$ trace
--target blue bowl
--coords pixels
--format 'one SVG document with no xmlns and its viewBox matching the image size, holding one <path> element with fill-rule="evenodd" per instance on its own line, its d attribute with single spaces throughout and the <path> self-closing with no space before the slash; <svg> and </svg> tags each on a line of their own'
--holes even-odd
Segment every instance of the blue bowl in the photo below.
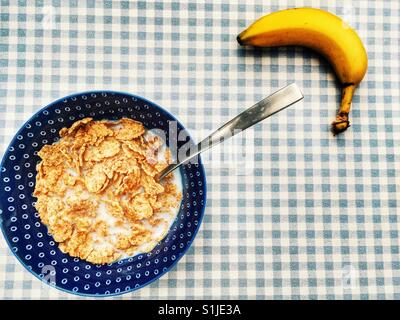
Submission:
<svg viewBox="0 0 400 320">
<path fill-rule="evenodd" d="M 46 283 L 59 289 L 79 295 L 96 296 L 111 296 L 133 291 L 146 285 L 157 279 L 170 270 L 184 254 L 191 244 L 199 228 L 204 212 L 206 197 L 206 183 L 204 169 L 199 158 L 198 164 L 188 164 L 180 167 L 182 179 L 182 200 L 178 214 L 165 238 L 149 253 L 141 254 L 106 265 L 95 265 L 63 253 L 58 249 L 58 245 L 48 233 L 46 226 L 42 224 L 34 205 L 36 198 L 32 196 L 35 184 L 36 165 L 40 159 L 37 154 L 43 145 L 55 142 L 59 137 L 58 133 L 61 128 L 71 126 L 75 121 L 89 116 L 97 120 L 105 119 L 112 120 L 128 117 L 141 122 L 149 129 L 157 128 L 164 130 L 169 144 L 169 121 L 177 121 L 177 135 L 184 127 L 172 115 L 155 104 L 138 96 L 125 93 L 109 91 L 91 91 L 68 96 L 52 103 L 39 111 L 23 125 L 10 144 L 2 160 L 0 176 L 0 221 L 3 234 L 11 250 L 22 264 L 32 273 Z M 178 148 L 184 144 L 193 142 L 189 136 L 186 141 L 178 141 Z"/>
</svg>

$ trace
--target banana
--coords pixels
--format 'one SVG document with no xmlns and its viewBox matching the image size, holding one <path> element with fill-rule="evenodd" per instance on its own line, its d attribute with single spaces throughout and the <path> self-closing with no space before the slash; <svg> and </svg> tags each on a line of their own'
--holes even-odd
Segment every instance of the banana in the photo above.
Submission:
<svg viewBox="0 0 400 320">
<path fill-rule="evenodd" d="M 237 40 L 240 45 L 249 45 L 263 47 L 271 47 L 293 45 L 308 47 L 320 53 L 329 61 L 342 85 L 342 101 L 335 120 L 332 124 L 332 131 L 336 134 L 345 131 L 349 126 L 349 113 L 353 96 L 356 88 L 363 79 L 368 67 L 368 60 L 366 51 L 361 40 L 355 31 L 339 17 L 326 11 L 314 8 L 295 8 L 275 12 L 260 18 L 238 35 Z"/>
</svg>

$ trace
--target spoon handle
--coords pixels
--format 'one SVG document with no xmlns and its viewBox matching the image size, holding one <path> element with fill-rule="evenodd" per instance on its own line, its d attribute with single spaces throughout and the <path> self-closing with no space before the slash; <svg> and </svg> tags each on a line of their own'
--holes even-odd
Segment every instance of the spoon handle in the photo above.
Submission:
<svg viewBox="0 0 400 320">
<path fill-rule="evenodd" d="M 177 159 L 177 163 L 171 164 L 159 173 L 159 181 L 172 171 L 181 165 L 199 154 L 224 141 L 276 113 L 303 99 L 303 94 L 295 83 L 293 83 L 280 89 L 241 113 L 222 126 L 195 146 L 191 147 L 188 154 L 181 159 Z"/>
</svg>

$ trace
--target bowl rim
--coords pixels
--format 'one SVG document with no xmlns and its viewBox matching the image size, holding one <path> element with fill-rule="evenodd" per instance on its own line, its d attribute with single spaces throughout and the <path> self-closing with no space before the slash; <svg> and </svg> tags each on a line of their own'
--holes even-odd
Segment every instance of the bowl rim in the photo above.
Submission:
<svg viewBox="0 0 400 320">
<path fill-rule="evenodd" d="M 207 188 L 206 171 L 199 154 L 199 167 L 203 172 L 204 182 L 203 186 L 204 190 L 202 198 L 204 202 L 201 208 L 198 221 L 199 221 L 198 225 L 186 247 L 179 256 L 172 263 L 166 270 L 161 272 L 150 280 L 141 285 L 122 292 L 106 294 L 89 294 L 71 291 L 56 285 L 43 281 L 40 276 L 28 267 L 12 249 L 12 246 L 6 234 L 4 227 L 4 220 L 0 217 L 0 227 L 4 239 L 8 246 L 8 248 L 23 267 L 31 273 L 35 278 L 39 279 L 42 284 L 44 283 L 48 286 L 69 294 L 83 297 L 102 298 L 113 297 L 126 294 L 131 293 L 149 285 L 158 280 L 174 268 L 185 255 L 193 243 L 200 229 L 204 216 L 207 203 Z M 159 105 L 141 96 L 123 91 L 115 90 L 104 90 L 99 89 L 95 90 L 90 90 L 72 93 L 66 96 L 57 99 L 47 104 L 43 107 L 34 112 L 32 116 L 27 119 L 16 132 L 5 150 L 0 163 L 0 168 L 4 167 L 6 156 L 9 151 L 10 147 L 14 144 L 22 130 L 41 113 L 47 109 L 53 107 L 57 104 L 67 99 L 81 95 L 86 95 L 96 93 L 100 93 L 121 94 L 126 95 L 140 99 L 147 103 L 154 105 L 159 108 L 175 121 L 182 125 L 183 129 L 186 129 L 180 120 L 170 112 Z M 187 131 L 187 135 L 195 144 L 195 141 Z M 4 174 L 0 171 L 0 177 Z"/>
</svg>

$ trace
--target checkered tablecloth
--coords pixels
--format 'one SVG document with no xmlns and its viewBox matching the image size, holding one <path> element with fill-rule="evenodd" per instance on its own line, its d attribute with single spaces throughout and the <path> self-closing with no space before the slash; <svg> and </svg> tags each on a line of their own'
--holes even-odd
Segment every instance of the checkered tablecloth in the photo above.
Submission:
<svg viewBox="0 0 400 320">
<path fill-rule="evenodd" d="M 159 280 L 140 290 L 117 298 L 258 299 L 400 299 L 399 205 L 400 177 L 400 70 L 399 66 L 400 8 L 398 0 L 313 1 L 309 0 L 232 1 L 226 0 L 188 1 L 121 1 L 1 0 L 0 57 L 0 145 L 2 154 L 17 129 L 38 109 L 56 99 L 74 92 L 95 89 L 121 90 L 143 96 L 161 105 L 179 118 L 197 141 L 232 117 L 279 87 L 295 80 L 306 96 L 302 102 L 276 115 L 233 139 L 228 148 L 221 145 L 203 156 L 207 173 L 208 202 L 203 223 L 193 245 L 177 266 Z M 369 71 L 356 94 L 351 115 L 352 127 L 342 135 L 335 137 L 328 131 L 339 102 L 340 91 L 331 68 L 316 54 L 300 48 L 283 48 L 268 50 L 243 49 L 236 44 L 235 35 L 255 19 L 268 12 L 295 6 L 315 6 L 336 13 L 357 29 L 367 48 L 369 59 Z M 72 299 L 76 297 L 44 285 L 21 266 L 1 236 L 0 243 L 0 298 L 59 298 Z M 229 159 L 221 160 L 222 155 L 228 155 Z"/>
</svg>

